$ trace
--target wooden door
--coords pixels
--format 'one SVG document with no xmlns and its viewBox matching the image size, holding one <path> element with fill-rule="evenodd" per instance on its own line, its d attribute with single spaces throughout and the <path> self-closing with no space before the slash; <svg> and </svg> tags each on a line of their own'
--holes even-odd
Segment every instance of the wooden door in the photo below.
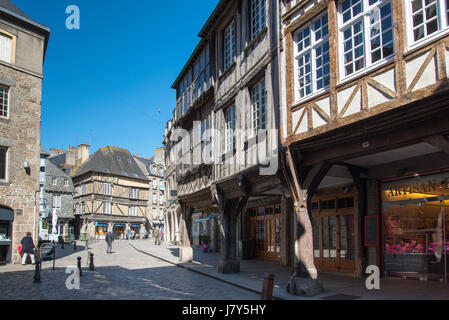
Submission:
<svg viewBox="0 0 449 320">
<path fill-rule="evenodd" d="M 355 211 L 354 206 L 354 197 L 346 195 L 340 198 L 336 197 L 334 198 L 314 199 L 312 206 L 312 218 L 313 236 L 315 264 L 317 269 L 323 271 L 340 272 L 351 273 L 355 271 L 355 245 L 354 216 Z"/>
</svg>

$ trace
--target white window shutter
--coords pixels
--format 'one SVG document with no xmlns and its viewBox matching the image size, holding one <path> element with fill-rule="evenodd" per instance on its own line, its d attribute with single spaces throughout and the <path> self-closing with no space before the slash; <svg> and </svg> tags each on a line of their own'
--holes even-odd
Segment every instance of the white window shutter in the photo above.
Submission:
<svg viewBox="0 0 449 320">
<path fill-rule="evenodd" d="M 0 60 L 10 63 L 11 63 L 12 49 L 12 38 L 3 34 L 0 33 Z"/>
</svg>

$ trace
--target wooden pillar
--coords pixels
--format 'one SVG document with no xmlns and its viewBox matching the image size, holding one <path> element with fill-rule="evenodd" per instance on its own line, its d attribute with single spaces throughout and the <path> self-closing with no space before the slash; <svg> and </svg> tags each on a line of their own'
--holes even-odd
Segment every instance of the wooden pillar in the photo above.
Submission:
<svg viewBox="0 0 449 320">
<path fill-rule="evenodd" d="M 226 201 L 226 205 L 224 206 L 224 210 L 220 211 L 221 233 L 222 242 L 221 253 L 218 263 L 218 271 L 223 274 L 236 273 L 240 272 L 240 264 L 237 258 L 237 246 L 236 239 L 237 219 L 238 215 L 237 208 L 237 201 Z"/>
<path fill-rule="evenodd" d="M 295 195 L 294 208 L 294 217 L 293 221 L 294 225 L 294 271 L 287 286 L 287 291 L 292 294 L 312 296 L 318 294 L 323 291 L 323 285 L 317 281 L 318 274 L 314 263 L 313 244 L 313 230 L 308 208 L 308 204 L 315 189 L 319 184 L 319 182 L 329 169 L 325 163 L 310 185 L 306 188 L 301 187 L 298 173 L 291 153 L 287 150 L 287 162 L 292 178 L 293 194 Z"/>
<path fill-rule="evenodd" d="M 189 262 L 193 260 L 193 249 L 191 245 L 191 217 L 193 209 L 187 206 L 186 204 L 182 203 L 181 206 L 180 229 L 181 229 L 181 244 L 179 258 L 180 262 Z"/>
</svg>

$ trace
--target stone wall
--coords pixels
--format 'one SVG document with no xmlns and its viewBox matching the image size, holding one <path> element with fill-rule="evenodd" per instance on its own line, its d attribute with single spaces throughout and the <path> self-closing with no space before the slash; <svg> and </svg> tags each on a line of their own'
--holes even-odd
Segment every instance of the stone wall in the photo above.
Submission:
<svg viewBox="0 0 449 320">
<path fill-rule="evenodd" d="M 36 243 L 37 238 L 38 208 L 35 204 L 36 194 L 39 190 L 40 155 L 41 93 L 42 79 L 37 77 L 0 64 L 0 83 L 10 87 L 9 119 L 0 119 L 0 145 L 8 147 L 7 182 L 0 183 L 0 205 L 8 207 L 14 211 L 15 219 L 13 224 L 12 243 L 12 263 L 19 263 L 19 256 L 16 249 L 27 232 L 32 232 Z M 26 160 L 31 168 L 28 172 L 23 168 Z"/>
</svg>

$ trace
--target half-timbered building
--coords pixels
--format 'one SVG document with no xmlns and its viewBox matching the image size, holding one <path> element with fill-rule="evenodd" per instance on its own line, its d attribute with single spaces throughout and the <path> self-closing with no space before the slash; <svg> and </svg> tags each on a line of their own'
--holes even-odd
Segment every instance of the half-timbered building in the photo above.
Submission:
<svg viewBox="0 0 449 320">
<path fill-rule="evenodd" d="M 285 169 L 298 211 L 298 217 L 305 229 L 296 242 L 296 254 L 301 265 L 301 276 L 316 278 L 316 270 L 345 273 L 361 277 L 369 265 L 379 266 L 382 275 L 447 281 L 448 215 L 449 119 L 448 87 L 449 37 L 448 1 L 438 0 L 333 0 L 313 1 L 285 0 L 282 3 L 283 71 L 286 111 L 283 120 L 286 147 Z"/>
<path fill-rule="evenodd" d="M 75 226 L 75 235 L 81 239 L 104 239 L 108 232 L 113 232 L 115 239 L 127 239 L 133 230 L 136 236 L 140 234 L 143 229 L 148 227 L 147 211 L 149 187 L 149 180 L 145 174 L 140 168 L 135 159 L 127 149 L 109 146 L 100 149 L 88 158 L 89 159 L 74 170 L 71 175 L 75 189 L 74 202 L 74 209 L 76 221 Z"/>
<path fill-rule="evenodd" d="M 245 0 L 241 1 L 221 0 L 199 33 L 201 40 L 173 85 L 177 92 L 177 103 L 171 140 L 177 142 L 177 195 L 181 208 L 181 238 L 182 242 L 181 259 L 188 260 L 192 258 L 193 233 L 197 230 L 196 223 L 204 223 L 206 229 L 210 227 L 207 222 L 217 217 L 219 229 L 219 249 L 221 254 L 218 266 L 219 272 L 226 273 L 239 272 L 239 262 L 237 258 L 252 257 L 278 261 L 288 265 L 288 242 L 282 230 L 289 231 L 286 211 L 287 203 L 283 196 L 278 154 L 279 140 L 278 130 L 279 126 L 279 48 L 278 44 L 279 22 L 279 2 L 272 0 Z M 238 250 L 239 240 L 242 250 Z"/>
</svg>

